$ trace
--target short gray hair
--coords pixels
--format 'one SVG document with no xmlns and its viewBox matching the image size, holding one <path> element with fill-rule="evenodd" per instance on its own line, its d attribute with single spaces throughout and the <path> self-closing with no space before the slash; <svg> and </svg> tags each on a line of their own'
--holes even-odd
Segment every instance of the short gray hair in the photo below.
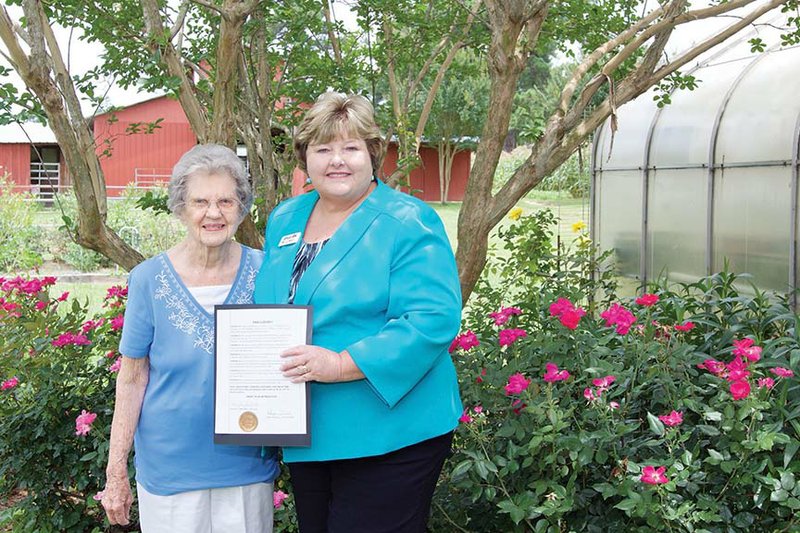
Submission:
<svg viewBox="0 0 800 533">
<path fill-rule="evenodd" d="M 168 207 L 173 214 L 180 215 L 185 205 L 188 179 L 196 173 L 213 174 L 226 174 L 235 181 L 237 198 L 240 203 L 240 220 L 249 213 L 253 203 L 253 192 L 244 165 L 234 151 L 227 147 L 216 144 L 200 144 L 185 152 L 174 166 L 168 187 Z"/>
</svg>

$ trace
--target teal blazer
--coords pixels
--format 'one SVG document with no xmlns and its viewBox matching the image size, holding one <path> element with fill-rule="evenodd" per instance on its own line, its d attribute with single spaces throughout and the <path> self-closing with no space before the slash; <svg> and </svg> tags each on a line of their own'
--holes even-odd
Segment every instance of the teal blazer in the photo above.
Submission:
<svg viewBox="0 0 800 533">
<path fill-rule="evenodd" d="M 357 381 L 329 384 L 311 382 L 311 447 L 283 448 L 285 462 L 332 460 L 380 455 L 454 430 L 462 411 L 455 370 L 447 349 L 460 328 L 461 295 L 455 260 L 442 223 L 435 211 L 419 200 L 381 184 L 347 218 L 309 266 L 297 285 L 294 304 L 313 306 L 313 344 L 338 352 L 346 349 L 366 378 Z M 280 203 L 271 214 L 266 228 L 265 258 L 255 283 L 255 303 L 287 303 L 292 266 L 300 241 L 280 246 L 281 237 L 303 232 L 319 193 L 311 192 Z"/>
</svg>

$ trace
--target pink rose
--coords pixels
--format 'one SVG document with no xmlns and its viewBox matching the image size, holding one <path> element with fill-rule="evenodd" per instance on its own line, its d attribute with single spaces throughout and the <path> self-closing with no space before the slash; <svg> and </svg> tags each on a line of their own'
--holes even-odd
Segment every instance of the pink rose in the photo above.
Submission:
<svg viewBox="0 0 800 533">
<path fill-rule="evenodd" d="M 124 316 L 125 315 L 121 314 L 114 317 L 110 322 L 112 331 L 116 331 L 122 329 L 124 322 Z"/>
<path fill-rule="evenodd" d="M 507 307 L 502 309 L 498 312 L 489 313 L 489 316 L 494 319 L 495 325 L 499 326 L 505 324 L 509 320 L 512 315 L 520 315 L 522 312 L 520 308 L 514 307 Z"/>
<path fill-rule="evenodd" d="M 727 371 L 725 363 L 712 359 L 707 359 L 702 363 L 697 365 L 698 368 L 706 370 L 719 377 L 723 377 L 723 378 L 727 375 Z"/>
<path fill-rule="evenodd" d="M 793 371 L 790 369 L 782 367 L 775 367 L 770 369 L 770 372 L 779 377 L 788 378 L 793 377 Z"/>
<path fill-rule="evenodd" d="M 581 318 L 585 315 L 585 311 L 580 308 L 569 310 L 559 316 L 559 320 L 562 325 L 567 328 L 571 330 L 575 330 L 579 324 Z"/>
<path fill-rule="evenodd" d="M 586 387 L 584 390 L 583 395 L 586 400 L 590 402 L 595 401 L 599 399 L 599 396 L 596 396 L 591 389 L 591 388 Z"/>
<path fill-rule="evenodd" d="M 754 340 L 750 338 L 745 338 L 740 340 L 734 339 L 733 342 L 734 347 L 733 354 L 734 356 L 739 355 L 743 355 L 743 351 L 749 348 L 754 345 Z"/>
<path fill-rule="evenodd" d="M 611 410 L 615 410 L 619 408 L 620 404 L 619 403 L 615 401 L 611 401 L 608 405 Z"/>
<path fill-rule="evenodd" d="M 621 335 L 626 335 L 629 331 L 636 319 L 632 313 L 617 303 L 615 303 L 607 310 L 600 315 L 605 321 L 605 326 L 607 327 L 614 326 L 617 333 Z"/>
<path fill-rule="evenodd" d="M 504 388 L 506 396 L 511 395 L 519 394 L 528 388 L 531 382 L 530 380 L 526 379 L 524 375 L 520 373 L 516 373 L 509 376 L 507 385 Z"/>
<path fill-rule="evenodd" d="M 570 373 L 565 370 L 559 370 L 557 366 L 554 363 L 550 362 L 546 364 L 546 371 L 543 377 L 544 381 L 550 383 L 566 380 L 570 377 Z"/>
<path fill-rule="evenodd" d="M 766 387 L 769 391 L 770 390 L 774 387 L 775 383 L 773 379 L 769 377 L 764 377 L 766 378 L 760 378 L 757 380 L 757 384 L 759 389 Z"/>
<path fill-rule="evenodd" d="M 678 331 L 685 332 L 691 331 L 695 326 L 694 322 L 688 321 L 687 321 L 683 323 L 684 324 L 674 326 L 674 329 Z"/>
<path fill-rule="evenodd" d="M 122 359 L 121 358 L 117 358 L 108 368 L 109 372 L 114 373 L 118 372 L 120 370 L 121 366 Z"/>
<path fill-rule="evenodd" d="M 601 378 L 596 378 L 592 380 L 593 385 L 603 390 L 607 390 L 610 386 L 617 378 L 613 375 L 609 375 Z"/>
<path fill-rule="evenodd" d="M 0 385 L 0 390 L 4 391 L 12 389 L 18 386 L 19 382 L 19 380 L 16 376 L 4 381 Z"/>
<path fill-rule="evenodd" d="M 645 466 L 642 471 L 642 474 L 639 480 L 644 483 L 654 485 L 667 483 L 669 481 L 664 474 L 665 470 L 664 466 L 656 468 L 652 466 Z"/>
<path fill-rule="evenodd" d="M 651 293 L 647 293 L 635 299 L 636 304 L 646 307 L 652 306 L 660 300 L 659 296 Z"/>
<path fill-rule="evenodd" d="M 663 422 L 667 426 L 673 427 L 681 424 L 683 420 L 682 412 L 680 412 L 673 410 L 670 414 L 666 415 L 662 415 L 658 416 L 659 420 Z"/>
<path fill-rule="evenodd" d="M 93 423 L 97 416 L 95 413 L 89 412 L 82 410 L 81 414 L 77 417 L 75 422 L 76 426 L 76 435 L 83 436 L 87 435 L 90 431 Z"/>
<path fill-rule="evenodd" d="M 568 299 L 561 297 L 554 302 L 550 304 L 549 309 L 550 315 L 553 317 L 559 316 L 565 312 L 571 310 L 575 308 L 573 303 Z"/>
<path fill-rule="evenodd" d="M 480 344 L 476 335 L 470 330 L 466 332 L 458 335 L 453 341 L 448 350 L 450 354 L 460 348 L 465 351 L 467 351 Z"/>
<path fill-rule="evenodd" d="M 744 399 L 748 397 L 751 391 L 751 387 L 748 381 L 744 380 L 739 380 L 731 382 L 729 389 L 732 396 L 734 400 L 740 400 Z"/>
<path fill-rule="evenodd" d="M 288 496 L 289 495 L 280 490 L 273 492 L 273 504 L 275 509 L 280 508 Z"/>
<path fill-rule="evenodd" d="M 559 298 L 556 302 L 552 303 L 549 308 L 550 315 L 554 317 L 558 317 L 561 324 L 565 327 L 571 330 L 576 329 L 582 317 L 585 316 L 585 310 L 576 306 L 569 300 L 565 298 Z"/>
<path fill-rule="evenodd" d="M 459 418 L 459 422 L 467 424 L 472 422 L 474 420 L 473 419 L 470 415 L 467 409 L 464 409 L 463 413 L 462 414 Z"/>
<path fill-rule="evenodd" d="M 517 339 L 528 336 L 525 330 L 519 329 L 506 329 L 499 332 L 499 344 L 502 346 L 509 346 L 514 343 Z"/>
</svg>

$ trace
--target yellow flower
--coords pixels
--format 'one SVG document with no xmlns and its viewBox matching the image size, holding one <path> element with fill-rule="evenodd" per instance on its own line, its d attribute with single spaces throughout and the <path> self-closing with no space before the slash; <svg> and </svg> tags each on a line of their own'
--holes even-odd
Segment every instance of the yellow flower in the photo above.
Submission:
<svg viewBox="0 0 800 533">
<path fill-rule="evenodd" d="M 522 208 L 518 207 L 514 207 L 508 214 L 508 218 L 515 221 L 519 219 L 521 216 L 523 212 Z"/>
<path fill-rule="evenodd" d="M 572 223 L 572 228 L 573 232 L 577 233 L 581 231 L 587 227 L 586 223 L 583 221 L 578 221 L 573 224 Z"/>
</svg>

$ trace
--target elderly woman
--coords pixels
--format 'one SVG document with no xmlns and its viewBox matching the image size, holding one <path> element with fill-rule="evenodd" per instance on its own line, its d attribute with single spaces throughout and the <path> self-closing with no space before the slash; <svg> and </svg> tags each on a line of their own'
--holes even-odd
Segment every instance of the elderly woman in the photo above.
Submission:
<svg viewBox="0 0 800 533">
<path fill-rule="evenodd" d="M 256 447 L 215 445 L 213 441 L 214 327 L 214 304 L 252 304 L 253 282 L 263 260 L 263 253 L 232 241 L 236 229 L 252 205 L 252 193 L 244 167 L 234 152 L 220 145 L 198 145 L 183 155 L 174 168 L 169 185 L 169 209 L 186 225 L 186 238 L 169 250 L 138 265 L 130 272 L 128 302 L 119 350 L 123 357 L 117 381 L 115 410 L 112 425 L 106 485 L 102 502 L 111 524 L 127 524 L 132 500 L 128 475 L 128 456 L 135 434 L 135 463 L 140 522 L 143 532 L 272 532 L 272 482 L 279 471 L 275 459 Z"/>
<path fill-rule="evenodd" d="M 441 221 L 431 207 L 378 181 L 375 176 L 384 146 L 369 102 L 364 97 L 325 93 L 307 113 L 293 140 L 299 166 L 310 176 L 314 191 L 284 202 L 273 210 L 267 225 L 264 264 L 256 281 L 255 302 L 313 305 L 313 344 L 286 350 L 282 370 L 294 382 L 311 382 L 311 447 L 284 448 L 283 457 L 289 466 L 301 532 L 423 532 L 426 528 L 432 495 L 445 458 L 450 454 L 452 434 L 462 410 L 455 371 L 447 349 L 460 326 L 461 298 L 455 260 Z"/>
</svg>

